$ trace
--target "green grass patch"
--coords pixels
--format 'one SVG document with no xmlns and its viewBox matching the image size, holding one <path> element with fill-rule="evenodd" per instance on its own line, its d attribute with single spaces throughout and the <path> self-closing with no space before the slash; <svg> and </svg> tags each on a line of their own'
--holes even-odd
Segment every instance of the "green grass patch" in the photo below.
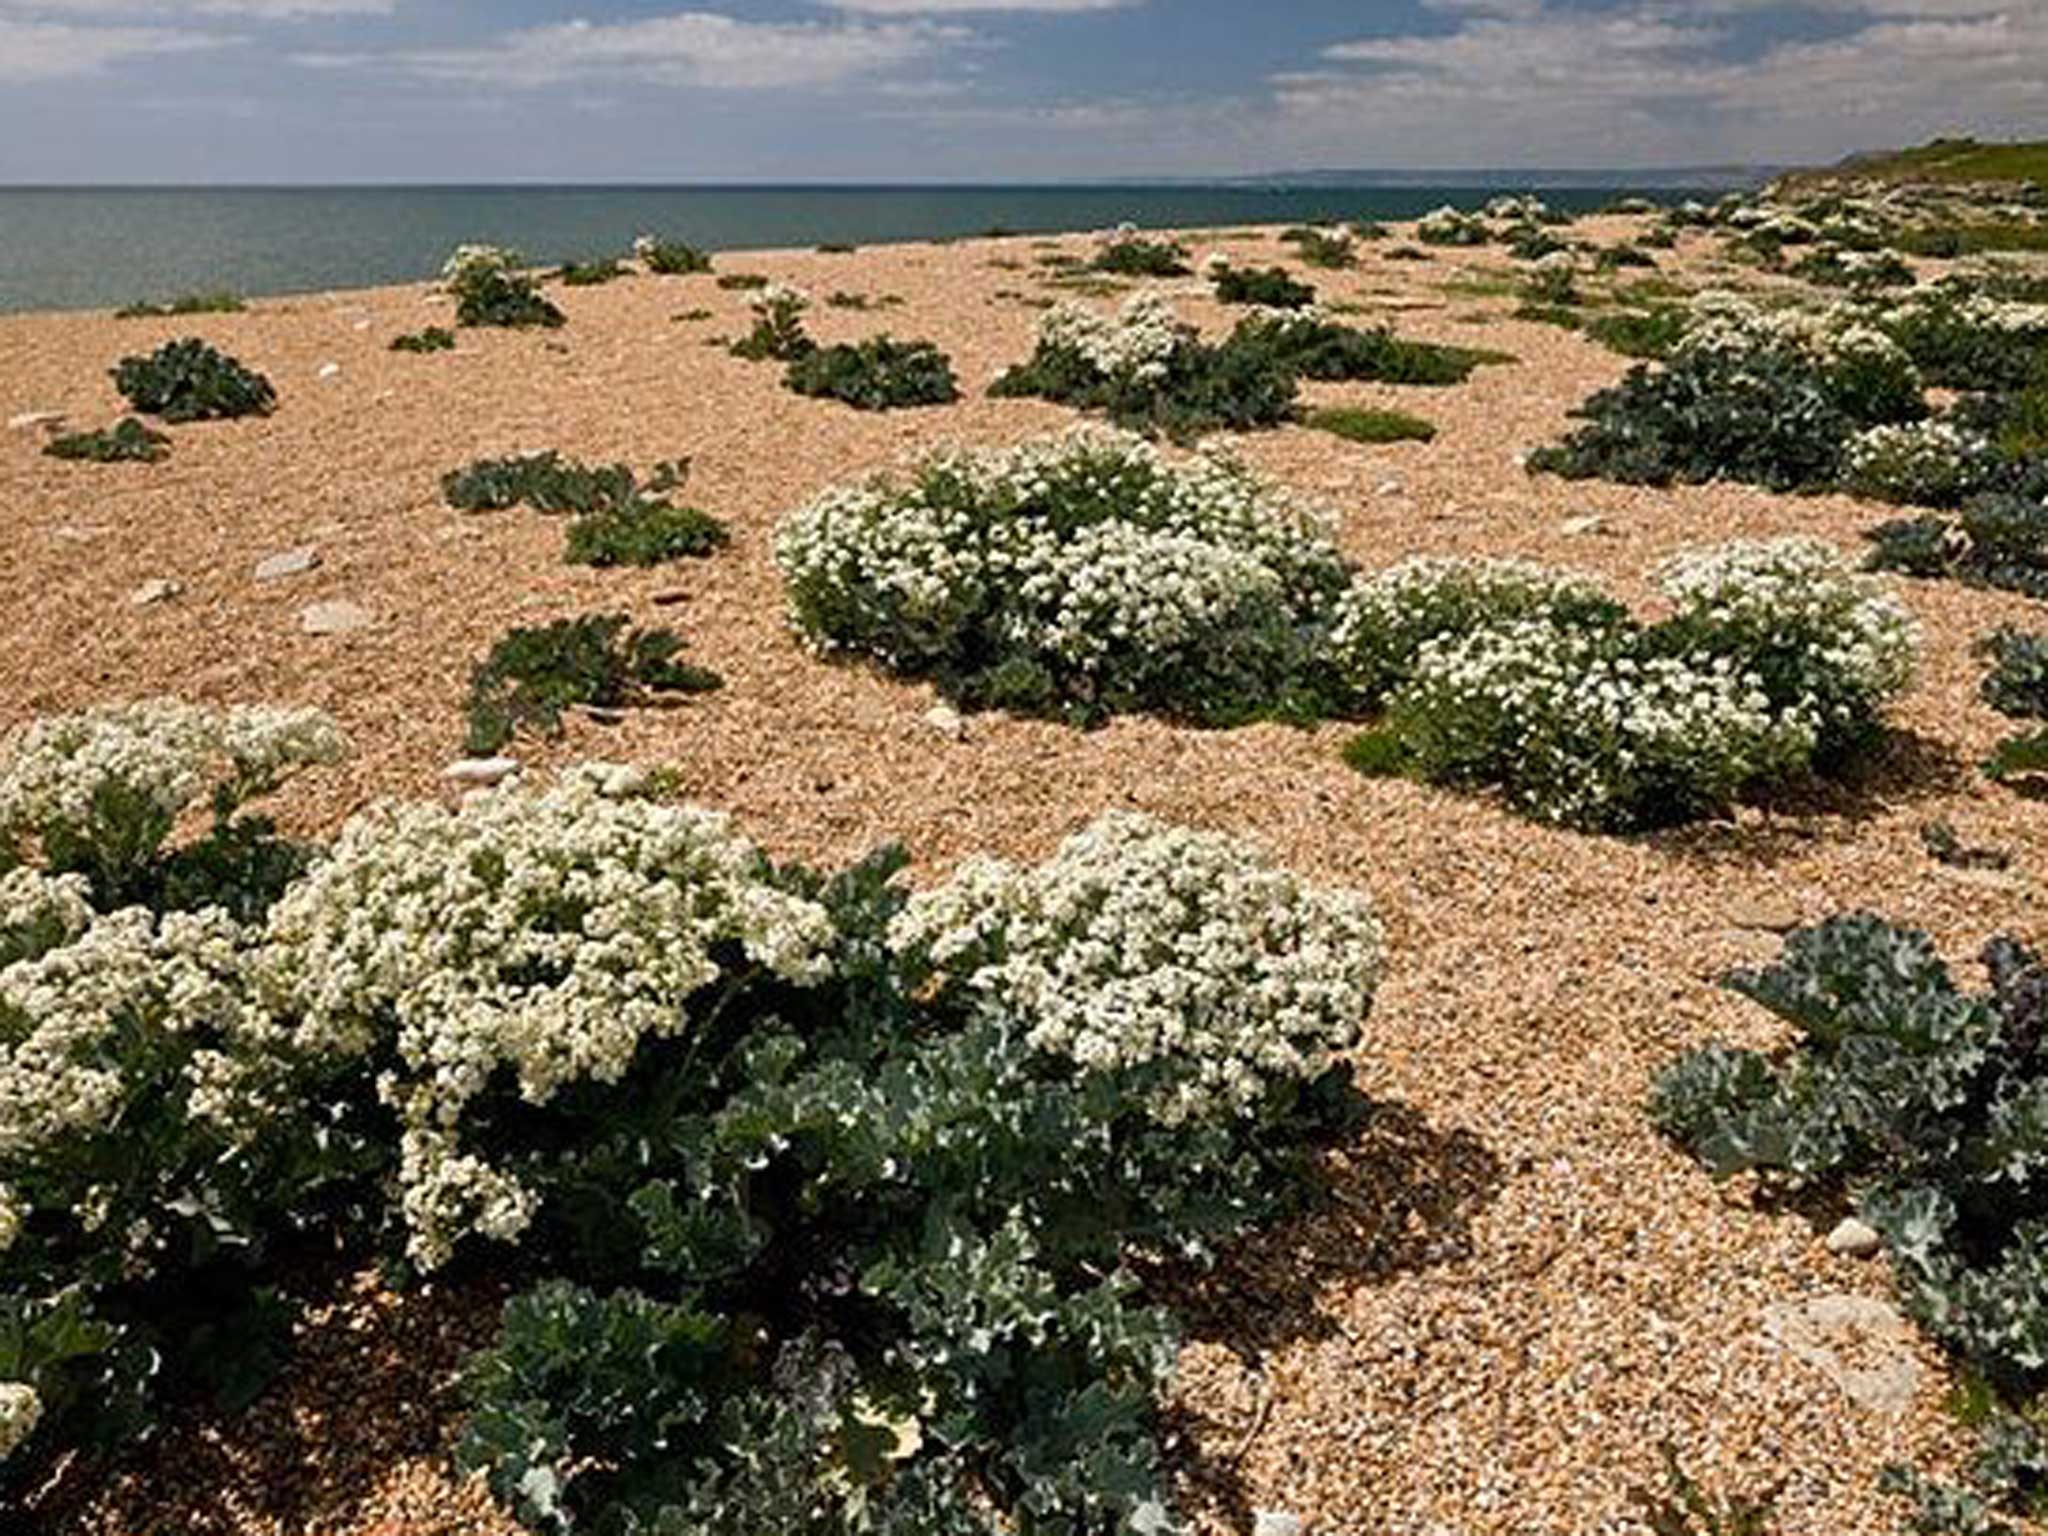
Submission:
<svg viewBox="0 0 2048 1536">
<path fill-rule="evenodd" d="M 162 301 L 135 301 L 115 311 L 116 319 L 163 318 L 202 314 L 244 312 L 247 307 L 243 299 L 232 291 L 187 294 Z"/>
<path fill-rule="evenodd" d="M 1305 418 L 1305 425 L 1355 443 L 1380 444 L 1407 441 L 1430 442 L 1438 430 L 1431 422 L 1399 410 L 1353 407 L 1327 407 L 1311 411 Z"/>
</svg>

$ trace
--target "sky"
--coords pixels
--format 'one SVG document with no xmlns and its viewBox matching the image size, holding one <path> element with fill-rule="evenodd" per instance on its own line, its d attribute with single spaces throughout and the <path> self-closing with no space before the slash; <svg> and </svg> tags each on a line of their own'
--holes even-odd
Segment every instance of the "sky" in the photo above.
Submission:
<svg viewBox="0 0 2048 1536">
<path fill-rule="evenodd" d="M 1545 168 L 1813 162 L 1951 132 L 2048 138 L 2048 0 L 1176 0 L 68 0 L 0 0 L 0 182 L 984 181 L 1252 173 L 1308 168 Z"/>
</svg>

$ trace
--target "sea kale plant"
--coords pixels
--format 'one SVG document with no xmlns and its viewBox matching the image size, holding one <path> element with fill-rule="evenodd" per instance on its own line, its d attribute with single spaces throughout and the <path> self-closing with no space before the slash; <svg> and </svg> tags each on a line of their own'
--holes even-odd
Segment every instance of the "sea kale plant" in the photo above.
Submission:
<svg viewBox="0 0 2048 1536">
<path fill-rule="evenodd" d="M 1230 305 L 1250 305 L 1280 309 L 1297 309 L 1312 304 L 1317 296 L 1312 285 L 1295 280 L 1284 268 L 1277 266 L 1262 269 L 1234 267 L 1220 260 L 1205 268 L 1205 275 L 1211 276 L 1219 302 Z"/>
<path fill-rule="evenodd" d="M 2003 629 L 1982 641 L 1977 650 L 1992 663 L 1979 688 L 1982 700 L 2007 718 L 2034 723 L 2030 731 L 2002 740 L 1984 767 L 1997 779 L 2037 778 L 2048 771 L 2048 635 Z"/>
<path fill-rule="evenodd" d="M 1868 579 L 1849 573 L 1834 550 L 1812 540 L 1740 542 L 1680 555 L 1658 573 L 1673 614 L 1646 626 L 1582 578 L 1514 562 L 1419 559 L 1356 582 L 1342 600 L 1329 643 L 1330 664 L 1355 713 L 1379 712 L 1379 724 L 1346 749 L 1354 765 L 1373 774 L 1401 773 L 1446 785 L 1497 786 L 1511 806 L 1539 820 L 1604 832 L 1656 827 L 1720 813 L 1739 797 L 1803 774 L 1838 769 L 1865 747 L 1880 729 L 1882 708 L 1910 679 L 1917 634 L 1907 613 Z"/>
<path fill-rule="evenodd" d="M 111 373 L 116 388 L 137 412 L 174 423 L 268 414 L 275 406 L 275 391 L 267 379 L 196 337 L 166 343 L 150 355 L 124 357 Z"/>
<path fill-rule="evenodd" d="M 520 256 L 514 251 L 487 245 L 465 245 L 457 248 L 442 268 L 443 287 L 457 300 L 457 323 L 463 327 L 554 328 L 565 324 L 564 313 L 540 293 L 537 279 L 522 269 Z"/>
<path fill-rule="evenodd" d="M 1843 489 L 1868 499 L 1938 508 L 1954 508 L 1979 492 L 1991 489 L 2002 473 L 2002 459 L 1989 439 L 1939 418 L 1869 428 L 1849 440 L 1844 448 L 1840 477 Z"/>
<path fill-rule="evenodd" d="M 1988 494 L 1974 497 L 1956 517 L 1926 516 L 1889 521 L 1871 530 L 1871 566 L 1923 577 L 1946 577 L 1974 585 L 2008 590 L 2039 598 L 2048 598 L 2048 485 L 2036 494 Z"/>
<path fill-rule="evenodd" d="M 810 306 L 809 296 L 800 289 L 781 283 L 766 283 L 756 290 L 750 304 L 756 320 L 748 335 L 731 344 L 731 354 L 753 361 L 772 360 L 792 363 L 805 357 L 815 350 L 815 344 L 804 330 L 801 316 Z"/>
<path fill-rule="evenodd" d="M 1324 516 L 1270 489 L 1227 458 L 1207 455 L 1176 465 L 1135 437 L 1092 427 L 998 452 L 941 451 L 903 482 L 879 480 L 832 490 L 785 520 L 774 545 L 797 628 L 819 649 L 867 654 L 901 675 L 928 676 L 962 704 L 1095 720 L 1118 712 L 1151 711 L 1205 723 L 1229 723 L 1281 709 L 1314 663 L 1316 625 L 1346 578 Z"/>
<path fill-rule="evenodd" d="M 1094 271 L 1127 276 L 1172 277 L 1188 275 L 1187 251 L 1175 241 L 1149 239 L 1131 225 L 1125 224 L 1100 236 L 1091 265 Z"/>
<path fill-rule="evenodd" d="M 444 499 L 454 508 L 470 511 L 499 510 L 523 504 L 545 513 L 576 513 L 568 531 L 564 557 L 573 564 L 650 566 L 679 558 L 711 554 L 729 540 L 723 522 L 698 508 L 675 505 L 667 498 L 687 481 L 688 459 L 660 462 L 644 485 L 626 464 L 587 466 L 549 452 L 478 461 L 443 476 Z"/>
<path fill-rule="evenodd" d="M 444 327 L 428 326 L 418 332 L 402 334 L 394 338 L 390 344 L 390 350 L 403 353 L 424 354 L 454 350 L 456 346 L 456 337 L 452 331 Z"/>
<path fill-rule="evenodd" d="M 1881 1234 L 1904 1307 L 1990 1390 L 1974 1489 L 1942 1487 L 1902 1468 L 1887 1475 L 1887 1486 L 1916 1498 L 1918 1530 L 1994 1532 L 1993 1504 L 2036 1497 L 2048 1483 L 2048 1446 L 2039 1427 L 2040 1394 L 2048 1379 L 2048 1078 L 2042 1046 L 2048 1015 L 2048 970 L 2034 951 L 2010 937 L 1993 938 L 1981 953 L 1989 987 L 1973 992 L 1958 985 L 1927 935 L 1860 913 L 1791 934 L 1776 965 L 1733 973 L 1726 984 L 1792 1026 L 1795 1043 L 1772 1053 L 1710 1045 L 1681 1057 L 1657 1080 L 1648 1109 L 1657 1126 L 1720 1177 L 1747 1172 L 1787 1191 L 1846 1203 Z"/>
<path fill-rule="evenodd" d="M 1850 438 L 1870 427 L 1916 421 L 1926 414 L 1919 376 L 1902 349 L 1881 331 L 1843 312 L 1765 311 L 1722 294 L 1696 300 L 1693 321 L 1661 365 L 1638 365 L 1617 385 L 1593 395 L 1577 412 L 1585 422 L 1560 444 L 1531 455 L 1530 468 L 1576 477 L 1655 485 L 1734 479 L 1782 491 L 1822 491 L 1837 482 Z"/>
<path fill-rule="evenodd" d="M 103 463 L 118 462 L 159 462 L 170 454 L 170 437 L 149 427 L 133 416 L 123 418 L 110 428 L 59 436 L 46 443 L 45 455 L 62 459 Z"/>
<path fill-rule="evenodd" d="M 268 908 L 306 867 L 306 853 L 241 808 L 301 767 L 335 761 L 345 743 L 318 712 L 243 707 L 221 712 L 160 699 L 38 720 L 0 743 L 0 1506 L 63 1449 L 119 1446 L 150 1429 L 165 1398 L 207 1394 L 238 1404 L 257 1387 L 288 1338 L 267 1267 L 284 1252 L 350 1226 L 361 1174 L 380 1160 L 363 1142 L 367 1083 L 336 1088 L 324 1072 L 291 1064 L 258 998 L 257 934 Z"/>
<path fill-rule="evenodd" d="M 633 254 L 653 275 L 685 275 L 711 272 L 712 258 L 704 251 L 685 242 L 652 235 L 641 235 L 634 241 Z"/>
<path fill-rule="evenodd" d="M 1078 302 L 1061 302 L 1043 315 L 1033 356 L 999 377 L 989 389 L 996 396 L 1036 396 L 1103 413 L 1119 427 L 1188 441 L 1212 431 L 1260 428 L 1291 419 L 1297 392 L 1296 371 L 1268 349 L 1205 344 L 1194 328 L 1180 322 L 1168 300 L 1154 292 L 1141 292 L 1129 298 L 1112 318 Z"/>
<path fill-rule="evenodd" d="M 789 362 L 784 381 L 793 392 L 806 396 L 835 399 L 861 410 L 879 410 L 951 403 L 959 397 L 958 386 L 948 357 L 929 341 L 899 342 L 883 334 L 858 343 L 815 348 Z"/>
<path fill-rule="evenodd" d="M 467 707 L 467 749 L 481 754 L 499 751 L 523 728 L 551 736 L 561 736 L 563 714 L 572 707 L 621 708 L 660 698 L 713 690 L 722 684 L 717 673 L 677 660 L 685 642 L 671 631 L 630 628 L 626 615 L 589 615 L 509 631 L 473 670 Z"/>
</svg>

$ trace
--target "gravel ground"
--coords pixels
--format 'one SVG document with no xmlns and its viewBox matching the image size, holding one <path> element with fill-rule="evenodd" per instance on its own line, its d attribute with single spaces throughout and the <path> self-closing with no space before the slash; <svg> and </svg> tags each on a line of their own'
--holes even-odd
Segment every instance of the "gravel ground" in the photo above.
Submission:
<svg viewBox="0 0 2048 1536">
<path fill-rule="evenodd" d="M 120 322 L 95 314 L 0 317 L 0 417 L 53 408 L 90 427 L 119 414 L 105 367 L 172 335 L 202 334 L 273 378 L 282 403 L 271 419 L 178 428 L 167 464 L 99 467 L 48 460 L 33 429 L 0 433 L 2 726 L 96 701 L 151 694 L 324 706 L 354 737 L 355 759 L 293 785 L 280 809 L 290 826 L 326 830 L 375 797 L 444 795 L 469 667 L 506 627 L 604 609 L 678 627 L 724 690 L 520 751 L 538 766 L 597 756 L 672 764 L 689 798 L 730 811 L 773 853 L 831 862 L 899 837 L 926 879 L 971 852 L 1034 858 L 1111 805 L 1254 836 L 1304 873 L 1370 890 L 1388 922 L 1391 963 L 1357 1071 L 1385 1113 L 1335 1166 L 1338 1213 L 1265 1236 L 1185 1298 L 1194 1325 L 1175 1405 L 1191 1494 L 1207 1531 L 1248 1531 L 1255 1508 L 1295 1511 L 1318 1536 L 1633 1532 L 1631 1485 L 1658 1485 L 1664 1441 L 1710 1489 L 1777 1488 L 1782 1531 L 1850 1536 L 1899 1528 L 1873 1484 L 1888 1459 L 1954 1460 L 1940 1358 L 1915 1346 L 1918 1385 L 1904 1413 L 1859 1409 L 1812 1360 L 1766 1340 L 1765 1308 L 1834 1293 L 1888 1297 L 1883 1262 L 1832 1257 L 1813 1220 L 1716 1185 L 1651 1133 L 1640 1108 L 1651 1075 L 1679 1049 L 1714 1037 L 1767 1046 L 1778 1028 L 1713 977 L 1776 952 L 1771 928 L 1864 906 L 1931 931 L 1964 972 L 1992 932 L 2040 934 L 2041 812 L 1973 772 L 2004 723 L 1978 700 L 1970 642 L 2001 623 L 2041 624 L 2026 600 L 1927 582 L 1902 588 L 1926 631 L 1924 675 L 1897 712 L 1898 739 L 1865 781 L 1695 829 L 1622 840 L 1533 827 L 1479 797 L 1352 775 L 1336 757 L 1343 729 L 1200 732 L 1132 718 L 1092 731 L 974 716 L 959 740 L 926 724 L 932 691 L 808 656 L 787 632 L 768 544 L 778 518 L 816 491 L 942 439 L 1003 444 L 1074 420 L 1064 407 L 982 397 L 981 385 L 1031 348 L 1045 249 L 1087 250 L 1084 237 L 720 257 L 719 269 L 904 300 L 876 313 L 817 307 L 813 335 L 932 337 L 952 354 L 968 398 L 952 407 L 871 415 L 784 392 L 778 372 L 708 344 L 747 327 L 747 297 L 695 276 L 554 292 L 571 322 L 555 334 L 465 333 L 452 355 L 390 354 L 390 337 L 448 317 L 424 286 L 262 301 L 245 315 Z M 1388 262 L 1379 245 L 1353 273 L 1311 273 L 1325 296 L 1393 317 L 1402 333 L 1513 353 L 1454 389 L 1310 385 L 1312 401 L 1398 405 L 1438 424 L 1434 443 L 1365 448 L 1297 427 L 1244 439 L 1249 463 L 1340 510 L 1345 548 L 1368 566 L 1423 552 L 1512 554 L 1585 569 L 1641 600 L 1649 567 L 1679 547 L 1741 535 L 1817 533 L 1851 548 L 1885 508 L 1727 486 L 1658 491 L 1526 476 L 1518 456 L 1561 432 L 1568 409 L 1627 365 L 1575 333 L 1510 318 L 1514 298 L 1471 291 L 1510 265 L 1497 250 Z M 487 1329 L 494 1296 L 481 1288 L 392 1299 L 361 1276 L 314 1290 L 300 1363 L 242 1417 L 180 1426 L 153 1453 L 52 1503 L 52 1531 L 437 1536 L 512 1528 L 441 1469 L 452 1362 Z M 440 504 L 439 475 L 477 456 L 553 447 L 586 460 L 693 458 L 689 498 L 730 522 L 735 542 L 716 558 L 643 574 L 564 566 L 557 521 L 524 510 L 465 517 Z M 1958 872 L 1926 856 L 1918 828 L 1937 818 L 2013 856 L 2006 874 Z M 375 616 L 360 634 L 303 635 L 297 610 L 322 598 L 359 602 Z M 1265 230 L 1191 242 L 1261 264 L 1290 256 Z M 259 559 L 310 542 L 317 570 L 258 584 Z M 1664 275 L 1714 281 L 1712 245 L 1691 236 Z M 1189 319 L 1227 324 L 1198 281 L 1168 283 Z M 174 599 L 136 607 L 129 594 L 153 578 L 182 584 Z M 1633 226 L 1605 219 L 1578 229 L 1611 241 Z"/>
</svg>

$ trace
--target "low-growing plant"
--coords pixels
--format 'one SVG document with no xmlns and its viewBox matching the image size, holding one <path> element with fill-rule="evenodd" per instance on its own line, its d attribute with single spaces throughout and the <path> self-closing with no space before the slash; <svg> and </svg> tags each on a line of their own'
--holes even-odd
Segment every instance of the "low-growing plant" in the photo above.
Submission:
<svg viewBox="0 0 2048 1536">
<path fill-rule="evenodd" d="M 1508 360 L 1505 354 L 1398 338 L 1382 325 L 1364 329 L 1340 325 L 1321 312 L 1310 310 L 1250 316 L 1238 323 L 1225 348 L 1272 360 L 1307 378 L 1329 382 L 1376 382 L 1409 385 L 1442 386 L 1464 382 L 1477 367 Z"/>
<path fill-rule="evenodd" d="M 1396 762 L 1416 777 L 1450 785 L 1497 786 L 1516 809 L 1542 820 L 1608 832 L 1666 825 L 1722 812 L 1739 797 L 1799 775 L 1839 769 L 1876 736 L 1883 706 L 1910 678 L 1916 633 L 1903 608 L 1846 571 L 1826 545 L 1791 539 L 1731 545 L 1678 557 L 1659 573 L 1673 616 L 1646 627 L 1577 579 L 1514 565 L 1414 562 L 1355 585 L 1342 602 L 1329 647 L 1335 677 L 1367 707 L 1383 700 L 1383 716 L 1367 755 L 1380 772 Z"/>
<path fill-rule="evenodd" d="M 466 749 L 475 753 L 496 753 L 524 728 L 559 737 L 565 710 L 574 707 L 622 708 L 662 696 L 709 691 L 722 685 L 717 673 L 676 660 L 685 642 L 672 631 L 631 629 L 626 615 L 589 615 L 509 631 L 473 671 L 466 710 L 467 724 Z"/>
<path fill-rule="evenodd" d="M 1346 270 L 1356 267 L 1358 259 L 1352 235 L 1341 229 L 1323 229 L 1312 227 L 1299 227 L 1283 232 L 1281 239 L 1294 246 L 1299 257 L 1306 266 L 1326 270 Z"/>
<path fill-rule="evenodd" d="M 839 400 L 861 410 L 878 410 L 952 403 L 959 393 L 949 359 L 928 341 L 898 342 L 884 334 L 858 343 L 812 349 L 790 362 L 785 375 L 786 385 L 798 394 Z"/>
<path fill-rule="evenodd" d="M 244 312 L 247 307 L 245 301 L 233 291 L 221 290 L 213 292 L 185 294 L 165 301 L 135 301 L 115 311 L 115 317 L 120 319 L 181 317 L 189 315 Z"/>
<path fill-rule="evenodd" d="M 728 273 L 719 275 L 716 281 L 719 289 L 738 291 L 753 291 L 766 288 L 771 281 L 766 275 L 755 273 Z"/>
<path fill-rule="evenodd" d="M 1662 1446 L 1667 1487 L 1661 1493 L 1638 1487 L 1630 1490 L 1631 1498 L 1652 1536 L 1770 1536 L 1775 1529 L 1776 1488 L 1759 1495 L 1731 1494 L 1719 1499 L 1709 1495 L 1683 1466 L 1673 1446 Z"/>
<path fill-rule="evenodd" d="M 1595 255 L 1594 264 L 1596 271 L 1607 272 L 1629 269 L 1656 268 L 1656 259 L 1635 245 L 1625 244 L 1602 248 Z"/>
<path fill-rule="evenodd" d="M 443 327 L 429 326 L 416 333 L 401 334 L 390 343 L 390 350 L 404 353 L 425 354 L 454 350 L 456 346 L 456 338 L 453 331 Z"/>
<path fill-rule="evenodd" d="M 124 417 L 112 427 L 80 433 L 62 435 L 49 441 L 43 449 L 46 454 L 60 459 L 96 462 L 157 462 L 169 456 L 169 437 L 148 427 L 135 417 Z"/>
<path fill-rule="evenodd" d="M 1414 227 L 1415 238 L 1425 245 L 1446 246 L 1480 246 L 1489 242 L 1491 235 L 1484 218 L 1446 205 L 1423 216 Z"/>
<path fill-rule="evenodd" d="M 722 521 L 699 508 L 674 505 L 666 501 L 638 497 L 579 515 L 567 528 L 564 557 L 568 562 L 604 567 L 624 565 L 650 567 L 683 558 L 709 555 L 729 541 L 729 533 Z"/>
<path fill-rule="evenodd" d="M 540 293 L 537 281 L 521 269 L 518 253 L 492 246 L 468 245 L 459 247 L 443 266 L 443 286 L 457 301 L 457 324 L 464 327 L 553 328 L 563 325 L 567 317 Z"/>
<path fill-rule="evenodd" d="M 462 469 L 445 473 L 441 483 L 446 504 L 462 511 L 502 510 L 523 504 L 541 512 L 586 514 L 608 510 L 675 489 L 688 477 L 688 459 L 659 463 L 644 487 L 630 468 L 623 464 L 587 466 L 550 450 L 536 454 L 477 460 Z"/>
<path fill-rule="evenodd" d="M 634 241 L 633 254 L 650 273 L 657 275 L 686 275 L 711 272 L 713 263 L 708 253 L 685 242 L 652 235 L 641 235 Z"/>
<path fill-rule="evenodd" d="M 166 343 L 149 355 L 123 358 L 112 372 L 114 385 L 136 411 L 175 423 L 266 414 L 274 408 L 276 397 L 271 383 L 261 375 L 195 337 Z"/>
<path fill-rule="evenodd" d="M 801 318 L 810 303 L 808 295 L 795 288 L 779 284 L 770 284 L 762 287 L 750 302 L 755 317 L 753 326 L 748 335 L 731 344 L 729 349 L 733 355 L 755 361 L 770 360 L 794 362 L 807 356 L 815 350 L 815 344 L 806 333 Z"/>
<path fill-rule="evenodd" d="M 1631 358 L 1651 360 L 1665 358 L 1685 333 L 1688 312 L 1681 306 L 1665 304 L 1641 309 L 1621 309 L 1588 318 L 1583 327 L 1586 334 L 1612 351 Z"/>
<path fill-rule="evenodd" d="M 2001 464 L 1992 443 L 1945 420 L 1932 419 L 1909 423 L 1881 425 L 1858 434 L 1845 445 L 1840 473 L 1842 487 L 1854 494 L 1885 502 L 1951 509 L 1990 486 L 2000 477 Z"/>
<path fill-rule="evenodd" d="M 1404 441 L 1432 441 L 1438 431 L 1433 424 L 1411 414 L 1396 410 L 1353 407 L 1328 407 L 1311 411 L 1305 418 L 1305 425 L 1357 443 L 1380 444 Z"/>
<path fill-rule="evenodd" d="M 1149 239 L 1129 226 L 1123 226 L 1102 239 L 1089 266 L 1096 271 L 1128 276 L 1171 277 L 1188 275 L 1190 268 L 1186 265 L 1187 251 L 1175 241 Z"/>
<path fill-rule="evenodd" d="M 627 275 L 627 271 L 616 258 L 604 257 L 591 260 L 565 262 L 554 274 L 555 278 L 568 287 L 596 286 L 605 284 Z"/>
<path fill-rule="evenodd" d="M 1140 710 L 1216 725 L 1289 710 L 1315 668 L 1315 628 L 1345 574 L 1321 515 L 1267 488 L 1233 462 L 1211 457 L 1175 467 L 1135 437 L 1094 428 L 995 453 L 944 452 L 927 460 L 907 483 L 880 481 L 830 492 L 784 521 L 774 544 L 796 626 L 818 647 L 871 656 L 898 673 L 932 677 L 947 696 L 971 708 L 995 707 L 1089 721 Z"/>
<path fill-rule="evenodd" d="M 1226 304 L 1295 309 L 1314 303 L 1316 291 L 1312 285 L 1299 282 L 1278 266 L 1262 269 L 1234 268 L 1224 263 L 1214 271 L 1215 292 L 1219 301 Z"/>
<path fill-rule="evenodd" d="M 2007 718 L 2035 723 L 2029 732 L 2002 740 L 1984 767 L 1993 778 L 2010 781 L 2048 773 L 2048 726 L 2039 722 L 2048 722 L 2048 636 L 2003 628 L 1982 642 L 1976 649 L 1992 663 L 1980 686 L 1981 699 Z"/>
<path fill-rule="evenodd" d="M 1974 498 L 1957 517 L 1929 516 L 1888 522 L 1871 531 L 1870 566 L 1922 577 L 1943 577 L 2037 597 L 2048 597 L 2048 503 L 2023 495 L 1993 494 Z"/>
</svg>

